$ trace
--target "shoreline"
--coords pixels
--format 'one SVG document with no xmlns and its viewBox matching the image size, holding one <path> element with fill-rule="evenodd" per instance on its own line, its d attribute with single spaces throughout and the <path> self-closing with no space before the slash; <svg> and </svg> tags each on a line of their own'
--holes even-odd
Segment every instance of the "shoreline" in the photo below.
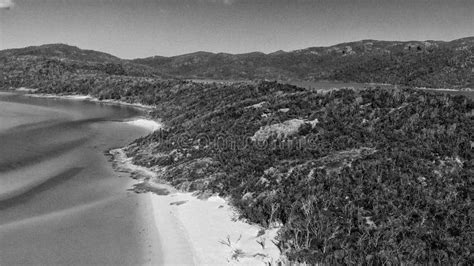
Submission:
<svg viewBox="0 0 474 266">
<path fill-rule="evenodd" d="M 102 152 L 115 147 L 121 147 L 140 137 L 146 135 L 148 131 L 124 122 L 143 114 L 131 108 L 116 108 L 109 106 L 59 100 L 37 100 L 27 97 L 12 97 L 13 108 L 3 109 L 1 122 L 20 121 L 20 129 L 3 134 L 4 140 L 1 146 L 5 153 L 1 160 L 4 166 L 12 163 L 11 169 L 4 167 L 0 174 L 2 191 L 11 189 L 15 194 L 4 195 L 9 197 L 0 201 L 0 239 L 9 239 L 0 245 L 0 265 L 29 264 L 39 264 L 50 265 L 61 264 L 84 265 L 102 264 L 119 265 L 161 265 L 161 254 L 160 237 L 154 225 L 154 216 L 152 203 L 148 195 L 133 193 L 127 190 L 135 182 L 127 176 L 114 171 L 109 161 Z M 84 140 L 78 145 L 66 146 L 70 142 L 75 143 L 76 140 Z M 32 158 L 30 164 L 23 163 L 24 158 Z M 93 118 L 101 116 L 99 123 Z M 4 102 L 9 103 L 10 97 Z"/>
<path fill-rule="evenodd" d="M 163 260 L 165 265 L 177 264 L 176 258 L 184 256 L 192 259 L 192 264 L 203 265 L 274 265 L 284 260 L 276 244 L 275 246 L 278 227 L 267 229 L 237 219 L 237 214 L 225 198 L 213 195 L 204 199 L 199 197 L 198 193 L 182 192 L 167 184 L 156 180 L 157 175 L 146 167 L 134 165 L 131 158 L 127 157 L 123 148 L 110 150 L 109 154 L 112 158 L 114 169 L 119 172 L 127 173 L 136 180 L 132 190 L 138 193 L 147 193 L 152 203 L 156 226 L 161 240 L 167 245 L 162 245 Z"/>
<path fill-rule="evenodd" d="M 160 245 L 163 265 L 189 264 L 200 265 L 275 265 L 284 260 L 278 247 L 275 245 L 278 227 L 267 229 L 238 220 L 236 211 L 232 208 L 226 199 L 214 195 L 202 200 L 196 193 L 186 192 L 180 192 L 173 187 L 164 183 L 156 182 L 156 174 L 151 170 L 145 167 L 134 165 L 131 158 L 127 158 L 122 148 L 107 150 L 105 155 L 110 155 L 113 169 L 118 173 L 124 173 L 136 180 L 130 189 L 136 193 L 146 193 L 152 206 L 152 214 L 155 224 L 153 225 L 158 233 L 158 237 L 161 243 L 167 243 Z M 86 101 L 105 104 L 129 106 L 149 111 L 155 107 L 110 100 L 101 101 L 89 95 L 24 94 L 29 97 L 50 98 Z M 122 122 L 134 126 L 144 128 L 150 133 L 165 127 L 162 123 L 148 118 L 136 117 L 131 120 Z"/>
<path fill-rule="evenodd" d="M 139 116 L 135 117 L 129 120 L 123 121 L 123 122 L 133 126 L 139 127 L 147 130 L 151 133 L 164 127 L 163 123 L 159 120 L 155 120 L 148 117 L 148 112 L 155 108 L 149 105 L 145 105 L 137 103 L 129 103 L 121 101 L 113 100 L 100 100 L 94 96 L 86 95 L 65 95 L 43 94 L 35 94 L 27 93 L 23 96 L 38 98 L 44 98 L 59 99 L 70 100 L 83 101 L 95 103 L 101 103 L 110 105 L 115 106 L 126 106 L 136 108 L 147 113 L 145 117 Z M 21 88 L 13 91 L 20 91 L 18 92 L 28 91 L 28 89 Z M 35 90 L 29 90 L 30 93 Z"/>
<path fill-rule="evenodd" d="M 90 102 L 107 104 L 111 105 L 128 106 L 133 107 L 139 109 L 143 111 L 150 111 L 154 109 L 154 106 L 137 103 L 130 103 L 122 101 L 116 100 L 107 99 L 103 100 L 99 100 L 97 97 L 89 95 L 71 94 L 62 94 L 56 95 L 58 94 L 36 93 L 30 93 L 36 91 L 33 89 L 30 90 L 26 89 L 15 89 L 9 91 L 20 92 L 29 92 L 23 94 L 24 96 L 42 98 L 60 99 L 73 100 L 86 101 Z"/>
</svg>

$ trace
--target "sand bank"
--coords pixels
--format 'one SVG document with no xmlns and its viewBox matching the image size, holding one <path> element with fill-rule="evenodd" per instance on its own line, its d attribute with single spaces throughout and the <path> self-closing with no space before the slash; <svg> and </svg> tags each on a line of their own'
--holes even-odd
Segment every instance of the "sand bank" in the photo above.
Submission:
<svg viewBox="0 0 474 266">
<path fill-rule="evenodd" d="M 152 132 L 162 128 L 163 126 L 162 124 L 158 122 L 153 120 L 140 118 L 141 119 L 130 120 L 132 121 L 127 121 L 126 123 L 131 125 L 143 128 Z"/>
<path fill-rule="evenodd" d="M 136 103 L 129 103 L 121 101 L 111 100 L 100 100 L 95 97 L 88 95 L 64 95 L 42 94 L 27 94 L 25 95 L 30 97 L 45 98 L 63 99 L 72 100 L 85 101 L 117 105 L 129 106 L 145 110 L 150 110 L 154 108 L 153 106 Z M 139 127 L 152 132 L 162 128 L 163 127 L 162 123 L 151 119 L 143 118 L 139 118 L 125 122 L 130 125 Z M 16 91 L 21 89 L 21 88 Z"/>
</svg>

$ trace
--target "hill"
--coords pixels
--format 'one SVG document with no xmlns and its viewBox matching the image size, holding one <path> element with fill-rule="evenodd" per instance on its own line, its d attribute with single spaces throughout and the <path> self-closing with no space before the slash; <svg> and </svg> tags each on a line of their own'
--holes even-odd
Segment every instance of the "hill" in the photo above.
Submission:
<svg viewBox="0 0 474 266">
<path fill-rule="evenodd" d="M 109 62 L 119 62 L 122 60 L 112 55 L 106 53 L 90 50 L 84 50 L 77 47 L 64 44 L 45 44 L 47 45 L 25 47 L 25 48 L 12 49 L 0 50 L 0 58 L 30 56 L 35 57 L 54 58 L 66 60 L 84 61 L 104 63 Z"/>
<path fill-rule="evenodd" d="M 11 87 L 16 88 L 20 87 L 39 88 L 52 87 L 59 91 L 63 90 L 64 87 L 68 87 L 71 92 L 82 93 L 88 91 L 92 88 L 98 88 L 107 87 L 110 89 L 122 83 L 133 82 L 142 82 L 147 79 L 161 79 L 162 75 L 152 68 L 148 66 L 133 63 L 105 53 L 89 50 L 83 50 L 76 47 L 62 44 L 51 44 L 46 45 L 4 50 L 0 51 L 0 87 L 5 88 Z"/>
<path fill-rule="evenodd" d="M 282 51 L 266 54 L 257 52 L 242 54 L 199 52 L 171 57 L 156 56 L 142 59 L 126 60 L 105 53 L 89 50 L 85 50 L 63 44 L 53 44 L 0 51 L 0 61 L 3 65 L 4 73 L 23 73 L 34 76 L 39 75 L 38 71 L 42 68 L 42 75 L 53 68 L 60 69 L 63 77 L 67 72 L 75 76 L 91 74 L 96 75 L 110 75 L 197 79 L 234 80 L 246 80 L 313 81 L 324 80 L 366 83 L 385 83 L 410 86 L 456 88 L 474 87 L 474 36 L 448 42 L 438 41 L 415 41 L 405 42 L 366 40 L 339 44 L 328 47 L 314 47 L 287 52 Z"/>
<path fill-rule="evenodd" d="M 473 185 L 473 156 L 472 152 L 474 125 L 472 121 L 474 102 L 462 96 L 453 97 L 409 89 L 397 90 L 388 89 L 340 90 L 320 92 L 269 82 L 226 85 L 176 82 L 161 89 L 148 91 L 157 98 L 155 116 L 160 117 L 167 125 L 166 129 L 135 141 L 125 150 L 135 163 L 155 170 L 160 178 L 183 190 L 216 193 L 229 198 L 243 218 L 267 228 L 277 224 L 282 226 L 279 232 L 279 247 L 291 261 L 307 262 L 311 264 L 436 264 L 473 262 L 468 246 L 473 230 L 469 220 L 472 203 L 468 191 Z"/>
<path fill-rule="evenodd" d="M 199 78 L 224 80 L 265 79 L 285 81 L 292 80 L 331 80 L 349 82 L 374 83 L 386 83 L 425 87 L 474 87 L 474 37 L 469 37 L 448 42 L 438 41 L 412 41 L 406 42 L 367 40 L 355 42 L 344 43 L 328 47 L 314 47 L 288 52 L 280 51 L 268 54 L 258 53 L 236 54 L 200 52 L 171 57 L 154 57 L 131 60 L 136 63 L 150 66 L 163 73 L 183 78 Z"/>
<path fill-rule="evenodd" d="M 130 62 L 105 53 L 89 50 L 83 50 L 76 47 L 63 44 L 48 44 L 50 45 L 35 46 L 17 49 L 9 49 L 0 51 L 0 68 L 1 72 L 0 81 L 3 87 L 42 87 L 43 82 L 50 83 L 60 83 L 66 79 L 79 80 L 110 79 L 116 77 L 143 77 L 158 78 L 162 76 L 151 67 Z"/>
<path fill-rule="evenodd" d="M 147 167 L 158 175 L 156 182 L 167 182 L 182 190 L 199 192 L 204 195 L 216 193 L 229 199 L 242 218 L 266 228 L 279 225 L 278 245 L 285 256 L 291 261 L 332 264 L 472 264 L 471 238 L 473 231 L 471 219 L 474 159 L 472 154 L 474 125 L 472 121 L 474 102 L 466 97 L 430 93 L 422 90 L 381 88 L 354 90 L 346 89 L 320 92 L 272 82 L 248 83 L 196 83 L 188 81 L 146 79 L 139 82 L 127 80 L 113 84 L 117 87 L 95 86 L 77 88 L 73 86 L 44 86 L 39 93 L 87 93 L 100 98 L 147 104 L 155 106 L 152 116 L 161 119 L 166 125 L 165 129 L 137 140 L 124 149 L 135 164 Z M 137 184 L 136 192 L 148 191 L 146 184 Z"/>
</svg>

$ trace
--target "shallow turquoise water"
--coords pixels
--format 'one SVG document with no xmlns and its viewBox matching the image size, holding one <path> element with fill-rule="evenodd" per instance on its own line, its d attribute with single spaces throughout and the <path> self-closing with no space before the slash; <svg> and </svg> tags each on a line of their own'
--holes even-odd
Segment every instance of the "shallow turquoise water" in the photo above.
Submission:
<svg viewBox="0 0 474 266">
<path fill-rule="evenodd" d="M 148 134 L 144 130 L 120 122 L 141 114 L 138 110 L 128 107 L 112 106 L 71 100 L 45 99 L 2 93 L 0 97 L 0 265 L 11 265 L 24 264 L 47 265 L 61 264 L 74 265 L 106 264 L 113 265 L 133 265 L 156 261 L 159 256 L 159 243 L 152 238 L 158 234 L 149 225 L 154 223 L 146 214 L 151 212 L 151 207 L 142 196 L 127 191 L 132 181 L 124 173 L 120 179 L 119 173 L 115 173 L 103 152 L 111 148 L 124 146 L 136 138 Z"/>
</svg>

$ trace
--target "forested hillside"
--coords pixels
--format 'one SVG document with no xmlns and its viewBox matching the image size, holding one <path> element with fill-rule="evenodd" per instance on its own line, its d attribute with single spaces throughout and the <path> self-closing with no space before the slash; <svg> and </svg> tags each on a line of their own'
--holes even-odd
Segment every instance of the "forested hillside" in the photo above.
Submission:
<svg viewBox="0 0 474 266">
<path fill-rule="evenodd" d="M 315 47 L 288 52 L 280 51 L 271 54 L 255 53 L 241 54 L 211 53 L 201 52 L 171 57 L 153 57 L 133 60 L 133 62 L 150 66 L 156 69 L 160 72 L 183 78 L 198 78 L 235 80 L 250 79 L 301 80 L 313 81 L 324 80 L 370 83 L 383 83 L 430 87 L 474 87 L 474 36 L 449 42 L 435 41 L 416 41 L 406 42 L 365 40 L 357 42 L 345 43 L 327 47 Z"/>
<path fill-rule="evenodd" d="M 206 85 L 178 82 L 158 91 L 150 91 L 158 100 L 155 115 L 165 120 L 167 129 L 138 140 L 127 148 L 128 155 L 133 156 L 135 163 L 152 168 L 165 180 L 184 190 L 208 191 L 228 196 L 244 218 L 264 226 L 282 224 L 279 236 L 281 250 L 292 260 L 314 263 L 380 264 L 387 263 L 472 263 L 472 192 L 474 172 L 473 163 L 473 101 L 461 96 L 453 97 L 411 90 L 370 89 L 358 91 L 340 90 L 323 93 L 305 90 L 292 86 L 265 82 L 257 85 L 239 84 L 230 86 Z"/>
<path fill-rule="evenodd" d="M 157 78 L 161 77 L 155 70 L 147 66 L 127 62 L 111 55 L 99 52 L 87 50 L 82 50 L 76 47 L 59 44 L 57 45 L 47 45 L 17 49 L 4 50 L 0 51 L 0 85 L 5 88 L 11 87 L 15 88 L 19 87 L 40 88 L 48 87 L 60 90 L 59 87 L 64 86 L 70 87 L 70 91 L 82 92 L 90 89 L 90 87 L 101 86 L 106 87 L 111 84 L 124 82 L 122 80 L 134 80 L 138 82 L 144 78 Z"/>
<path fill-rule="evenodd" d="M 171 57 L 156 56 L 142 59 L 126 60 L 101 52 L 80 49 L 76 47 L 62 44 L 55 44 L 0 51 L 0 75 L 8 75 L 7 81 L 13 85 L 21 83 L 25 76 L 48 78 L 52 76 L 65 77 L 82 80 L 89 79 L 91 75 L 109 75 L 172 78 L 228 80 L 260 80 L 264 79 L 284 81 L 316 81 L 323 80 L 366 83 L 384 83 L 422 87 L 445 88 L 474 88 L 474 36 L 449 42 L 435 41 L 421 41 L 403 42 L 367 40 L 340 44 L 328 47 L 315 47 L 288 52 L 280 51 L 268 54 L 260 53 L 235 54 L 201 52 Z M 35 86 L 34 81 L 28 86 Z"/>
<path fill-rule="evenodd" d="M 41 87 L 39 92 L 54 93 L 86 93 L 105 99 L 113 99 L 155 105 L 154 116 L 164 121 L 166 129 L 137 140 L 125 149 L 137 164 L 149 167 L 162 179 L 183 190 L 216 193 L 229 198 L 243 218 L 266 227 L 280 225 L 279 245 L 283 253 L 293 261 L 358 264 L 407 263 L 472 263 L 472 192 L 474 172 L 472 151 L 474 126 L 472 118 L 474 102 L 462 96 L 451 96 L 408 89 L 399 90 L 378 88 L 362 90 L 340 90 L 318 92 L 272 82 L 225 84 L 203 84 L 181 81 L 160 81 L 151 78 L 114 83 L 114 89 L 93 85 L 79 87 L 62 85 Z"/>
</svg>

